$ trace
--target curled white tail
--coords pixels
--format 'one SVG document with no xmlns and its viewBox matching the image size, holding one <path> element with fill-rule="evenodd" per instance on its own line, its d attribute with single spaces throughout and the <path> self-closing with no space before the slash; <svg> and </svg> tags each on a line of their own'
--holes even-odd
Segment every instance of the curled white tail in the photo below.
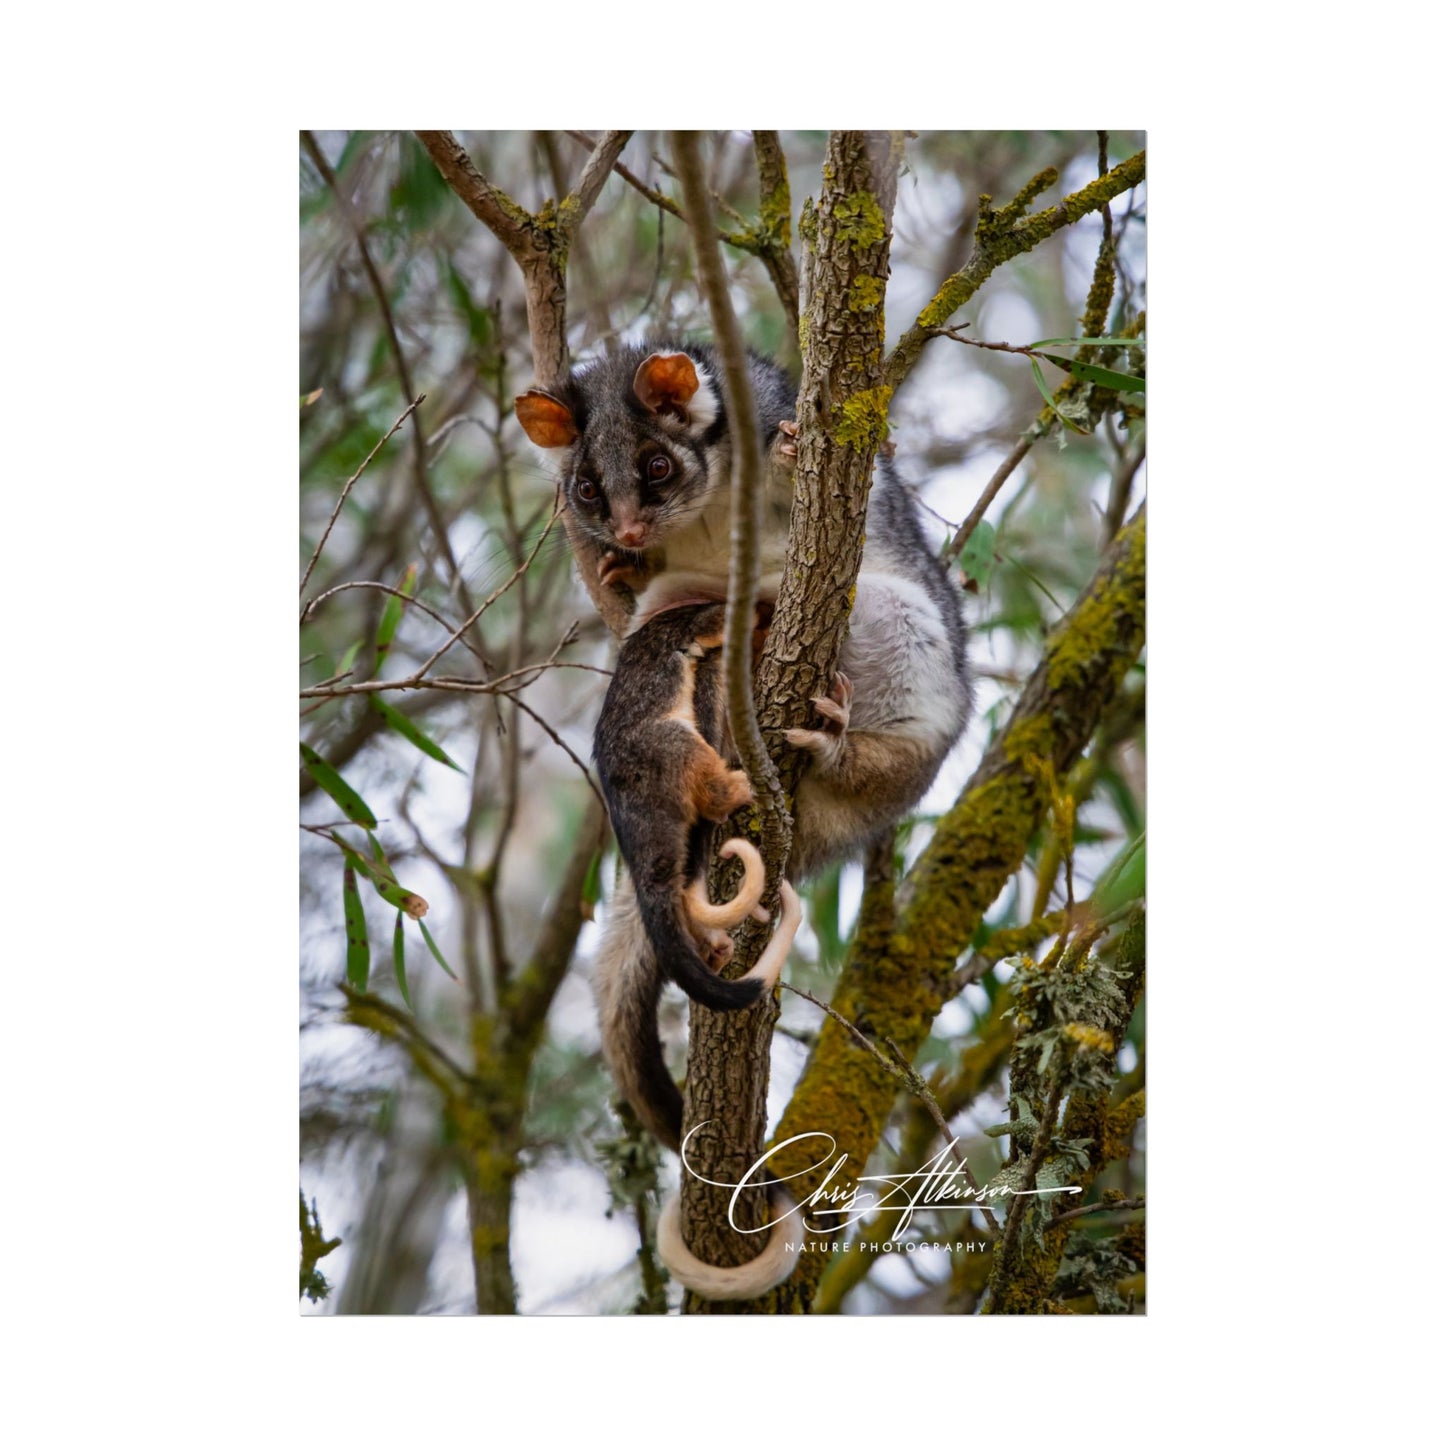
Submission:
<svg viewBox="0 0 1445 1445">
<path fill-rule="evenodd" d="M 783 1282 L 793 1270 L 804 1235 L 802 1221 L 790 1196 L 780 1185 L 768 1191 L 772 1217 L 780 1221 L 769 1230 L 769 1242 L 761 1254 L 747 1264 L 731 1268 L 705 1264 L 687 1249 L 681 1233 L 679 1196 L 673 1195 L 663 1208 L 657 1227 L 657 1253 L 674 1279 L 703 1298 L 741 1300 L 757 1298 Z"/>
</svg>

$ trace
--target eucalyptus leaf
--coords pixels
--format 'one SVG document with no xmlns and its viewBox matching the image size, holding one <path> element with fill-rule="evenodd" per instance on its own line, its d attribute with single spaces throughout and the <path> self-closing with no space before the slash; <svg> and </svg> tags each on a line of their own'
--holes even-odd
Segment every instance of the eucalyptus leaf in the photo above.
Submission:
<svg viewBox="0 0 1445 1445">
<path fill-rule="evenodd" d="M 395 923 L 393 939 L 393 959 L 396 979 L 402 996 L 409 1010 L 415 1012 L 407 984 L 405 972 L 405 943 L 403 927 L 404 915 L 398 911 Z"/>
<path fill-rule="evenodd" d="M 1146 390 L 1146 384 L 1143 378 L 1066 358 L 1053 356 L 1046 352 L 1040 354 L 1071 374 L 1093 383 L 1113 390 L 1140 394 Z"/>
<path fill-rule="evenodd" d="M 429 910 L 426 900 L 404 888 L 397 882 L 383 854 L 380 864 L 370 861 L 332 832 L 330 836 L 346 857 L 347 866 L 368 879 L 382 898 L 392 906 L 412 917 L 419 917 Z M 373 851 L 380 853 L 379 845 Z"/>
<path fill-rule="evenodd" d="M 375 674 L 379 675 L 383 663 L 392 643 L 403 614 L 404 606 L 403 597 L 409 598 L 413 593 L 417 579 L 417 567 L 415 563 L 409 565 L 397 589 L 401 596 L 389 594 L 377 629 Z"/>
<path fill-rule="evenodd" d="M 456 975 L 446 961 L 425 924 L 418 919 L 418 925 L 425 941 L 434 958 L 446 973 L 455 980 Z"/>
<path fill-rule="evenodd" d="M 1143 338 L 1110 337 L 1068 337 L 1047 339 L 1031 343 L 1031 349 L 1037 349 L 1045 346 L 1064 345 L 1085 345 L 1144 348 L 1145 342 Z"/>
<path fill-rule="evenodd" d="M 440 746 L 429 737 L 409 718 L 375 694 L 370 694 L 370 704 L 383 717 L 390 727 L 428 756 L 460 772 L 461 768 Z"/>
<path fill-rule="evenodd" d="M 986 521 L 980 521 L 962 549 L 959 559 L 960 566 L 967 576 L 977 582 L 980 588 L 987 588 L 996 562 L 995 549 L 996 531 L 992 524 Z"/>
<path fill-rule="evenodd" d="M 370 951 L 365 915 L 357 884 L 356 872 L 348 863 L 344 870 L 343 893 L 346 939 L 346 976 L 352 987 L 363 990 L 367 987 L 369 977 Z"/>
<path fill-rule="evenodd" d="M 359 639 L 352 643 L 335 668 L 335 675 L 339 676 L 344 675 L 351 670 L 362 645 L 363 640 Z"/>
<path fill-rule="evenodd" d="M 329 765 L 311 748 L 303 742 L 300 746 L 301 756 L 308 772 L 319 786 L 335 801 L 349 820 L 369 829 L 377 827 L 377 820 L 367 805 L 334 768 Z"/>
</svg>

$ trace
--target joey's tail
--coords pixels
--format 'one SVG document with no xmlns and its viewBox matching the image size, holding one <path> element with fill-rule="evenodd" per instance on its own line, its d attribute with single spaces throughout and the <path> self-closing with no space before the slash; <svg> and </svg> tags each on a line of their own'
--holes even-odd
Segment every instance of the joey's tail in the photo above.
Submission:
<svg viewBox="0 0 1445 1445">
<path fill-rule="evenodd" d="M 723 980 L 702 958 L 687 920 L 683 894 L 674 886 L 655 891 L 645 885 L 637 885 L 638 905 L 652 950 L 663 972 L 676 983 L 693 999 L 714 1010 L 732 1011 L 748 1007 L 758 1000 L 765 988 L 762 979 L 749 976 L 733 981 Z"/>
<path fill-rule="evenodd" d="M 744 880 L 735 898 L 725 905 L 708 905 L 692 893 L 679 893 L 674 885 L 634 880 L 641 916 L 656 957 L 663 971 L 693 999 L 717 1011 L 732 1011 L 750 1006 L 765 992 L 776 985 L 801 918 L 800 906 L 790 884 L 782 884 L 782 916 L 772 939 L 749 972 L 737 980 L 723 980 L 700 955 L 694 935 L 695 926 L 722 924 L 730 927 L 754 910 L 762 890 L 764 872 L 762 860 L 753 844 L 734 838 L 723 847 L 724 856 L 738 857 L 744 864 Z"/>
</svg>

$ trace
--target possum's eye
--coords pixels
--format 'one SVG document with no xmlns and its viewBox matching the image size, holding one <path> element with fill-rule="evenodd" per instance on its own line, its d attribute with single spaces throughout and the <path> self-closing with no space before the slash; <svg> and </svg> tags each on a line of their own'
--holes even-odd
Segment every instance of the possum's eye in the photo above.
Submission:
<svg viewBox="0 0 1445 1445">
<path fill-rule="evenodd" d="M 671 461 L 665 454 L 657 454 L 650 459 L 646 466 L 646 474 L 649 481 L 660 482 L 665 480 L 672 474 L 673 466 Z"/>
<path fill-rule="evenodd" d="M 596 483 L 589 478 L 578 479 L 576 486 L 576 493 L 579 499 L 585 502 L 595 502 L 600 495 L 600 491 Z"/>
</svg>

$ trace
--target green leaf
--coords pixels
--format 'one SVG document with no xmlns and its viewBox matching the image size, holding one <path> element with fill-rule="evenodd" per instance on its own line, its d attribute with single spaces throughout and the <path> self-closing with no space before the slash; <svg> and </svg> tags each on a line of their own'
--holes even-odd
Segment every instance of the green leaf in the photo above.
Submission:
<svg viewBox="0 0 1445 1445">
<path fill-rule="evenodd" d="M 381 857 L 379 864 L 369 861 L 333 832 L 328 835 L 344 854 L 348 866 L 371 882 L 377 892 L 387 903 L 410 916 L 415 916 L 418 909 L 423 913 L 427 910 L 425 900 L 406 889 L 397 882 L 389 864 L 373 838 L 373 851 Z"/>
<path fill-rule="evenodd" d="M 1037 349 L 1045 346 L 1060 345 L 1088 345 L 1145 348 L 1144 338 L 1108 337 L 1070 337 L 1045 339 L 1031 344 L 1031 349 Z"/>
<path fill-rule="evenodd" d="M 1145 392 L 1146 384 L 1143 378 L 1097 366 L 1051 355 L 1045 352 L 1040 354 L 1058 366 L 1076 376 L 1112 390 L 1135 393 Z"/>
<path fill-rule="evenodd" d="M 601 869 L 603 858 L 603 850 L 599 849 L 593 856 L 582 888 L 581 901 L 586 905 L 594 907 L 601 900 Z"/>
<path fill-rule="evenodd" d="M 370 950 L 364 911 L 358 888 L 355 870 L 349 864 L 344 868 L 343 891 L 346 939 L 346 972 L 348 982 L 355 988 L 364 990 L 369 982 Z"/>
<path fill-rule="evenodd" d="M 457 309 L 465 319 L 472 343 L 480 354 L 485 355 L 492 347 L 493 317 L 491 312 L 476 305 L 465 281 L 452 261 L 448 258 L 446 279 L 449 292 Z"/>
<path fill-rule="evenodd" d="M 368 835 L 374 862 L 378 871 L 386 878 L 393 882 L 397 881 L 393 870 L 375 833 Z"/>
<path fill-rule="evenodd" d="M 377 630 L 375 671 L 374 675 L 378 675 L 394 638 L 404 610 L 403 597 L 410 597 L 414 590 L 417 578 L 417 567 L 415 563 L 409 565 L 397 589 L 403 596 L 388 595 Z"/>
<path fill-rule="evenodd" d="M 1002 559 L 1013 565 L 1057 607 L 1062 614 L 1067 610 L 1059 600 L 1053 594 L 1041 578 L 1014 557 L 1009 556 Z"/>
<path fill-rule="evenodd" d="M 338 772 L 323 760 L 316 752 L 303 742 L 300 746 L 301 756 L 307 770 L 319 787 L 334 799 L 348 819 L 370 829 L 377 827 L 376 818 L 364 801 L 345 781 Z"/>
<path fill-rule="evenodd" d="M 455 980 L 456 976 L 441 953 L 430 932 L 422 921 L 417 920 L 422 935 L 430 951 L 437 962 L 447 974 Z"/>
<path fill-rule="evenodd" d="M 395 973 L 400 992 L 409 1010 L 415 1012 L 410 996 L 405 974 L 405 943 L 403 927 L 404 915 L 398 911 L 395 923 L 393 942 L 393 957 Z"/>
<path fill-rule="evenodd" d="M 1100 876 L 1094 888 L 1091 903 L 1096 914 L 1101 916 L 1111 913 L 1144 895 L 1146 882 L 1146 833 L 1141 833 L 1122 848 Z"/>
<path fill-rule="evenodd" d="M 976 581 L 981 589 L 987 587 L 996 561 L 995 552 L 996 531 L 993 525 L 986 521 L 980 521 L 962 549 L 959 559 L 960 566 L 968 577 Z"/>
<path fill-rule="evenodd" d="M 334 670 L 334 675 L 340 676 L 349 672 L 352 668 L 363 642 L 359 638 L 347 650 Z"/>
<path fill-rule="evenodd" d="M 375 694 L 369 694 L 371 704 L 392 728 L 425 754 L 460 772 L 464 770 L 437 744 L 429 737 L 409 718 Z"/>
</svg>

